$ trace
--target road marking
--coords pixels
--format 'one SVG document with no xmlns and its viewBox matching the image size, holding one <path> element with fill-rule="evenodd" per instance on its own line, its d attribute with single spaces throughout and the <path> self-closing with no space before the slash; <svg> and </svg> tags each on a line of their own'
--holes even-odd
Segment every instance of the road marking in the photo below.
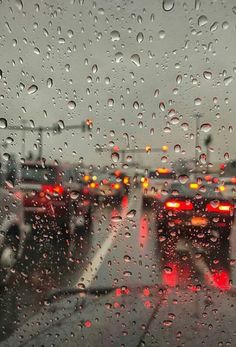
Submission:
<svg viewBox="0 0 236 347">
<path fill-rule="evenodd" d="M 77 282 L 75 286 L 81 285 L 82 283 L 85 287 L 89 287 L 93 281 L 101 266 L 108 252 L 116 238 L 116 237 L 119 233 L 120 229 L 124 226 L 124 221 L 125 223 L 127 212 L 132 209 L 133 209 L 133 205 L 136 203 L 137 205 L 137 199 L 136 202 L 133 198 L 133 194 L 134 192 L 132 190 L 132 194 L 130 194 L 129 202 L 122 211 L 122 213 L 118 216 L 121 216 L 121 220 L 119 222 L 115 221 L 111 221 L 112 227 L 113 225 L 113 230 L 112 232 L 106 239 L 101 246 L 102 247 L 98 250 L 89 264 L 89 266 L 85 269 Z"/>
</svg>

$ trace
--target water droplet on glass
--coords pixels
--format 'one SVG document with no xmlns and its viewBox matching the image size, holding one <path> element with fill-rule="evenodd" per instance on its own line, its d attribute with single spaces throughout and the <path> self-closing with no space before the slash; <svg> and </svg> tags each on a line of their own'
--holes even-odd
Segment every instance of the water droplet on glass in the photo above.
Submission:
<svg viewBox="0 0 236 347">
<path fill-rule="evenodd" d="M 224 82 L 225 86 L 227 86 L 233 81 L 233 77 L 231 76 L 224 78 Z"/>
<path fill-rule="evenodd" d="M 182 81 L 182 75 L 178 75 L 176 78 L 177 85 L 178 83 L 179 85 Z"/>
<path fill-rule="evenodd" d="M 114 41 L 119 41 L 120 39 L 120 34 L 117 30 L 113 30 L 111 33 L 111 40 Z"/>
<path fill-rule="evenodd" d="M 65 124 L 64 124 L 63 120 L 59 120 L 58 123 L 58 125 L 60 129 L 64 129 L 65 128 Z"/>
<path fill-rule="evenodd" d="M 181 151 L 181 146 L 179 144 L 174 146 L 174 150 L 177 154 L 178 153 Z"/>
<path fill-rule="evenodd" d="M 227 151 L 224 155 L 224 159 L 227 160 L 229 160 L 229 156 L 230 157 L 228 152 Z"/>
<path fill-rule="evenodd" d="M 209 71 L 204 71 L 203 74 L 204 78 L 208 80 L 210 80 L 212 77 L 212 73 Z"/>
<path fill-rule="evenodd" d="M 15 0 L 15 3 L 19 11 L 21 11 L 23 8 L 23 4 L 22 0 Z"/>
<path fill-rule="evenodd" d="M 199 11 L 197 10 L 199 10 L 201 5 L 201 1 L 199 0 L 195 0 L 195 10 Z"/>
<path fill-rule="evenodd" d="M 212 127 L 210 123 L 205 123 L 201 125 L 200 130 L 206 133 L 210 131 Z"/>
<path fill-rule="evenodd" d="M 52 88 L 53 84 L 53 82 L 52 78 L 48 78 L 47 81 L 47 86 L 48 88 Z"/>
<path fill-rule="evenodd" d="M 7 137 L 6 140 L 7 145 L 8 144 L 12 144 L 14 141 L 12 137 Z"/>
<path fill-rule="evenodd" d="M 114 105 L 114 99 L 110 98 L 111 99 L 108 99 L 107 103 L 109 107 L 113 107 Z"/>
<path fill-rule="evenodd" d="M 118 223 L 118 222 L 122 221 L 122 217 L 118 215 L 111 217 L 111 221 L 114 222 Z"/>
<path fill-rule="evenodd" d="M 97 65 L 95 63 L 92 67 L 92 71 L 94 74 L 97 73 L 98 69 Z"/>
<path fill-rule="evenodd" d="M 38 55 L 40 54 L 40 52 L 39 48 L 35 47 L 34 49 L 34 53 Z"/>
<path fill-rule="evenodd" d="M 174 8 L 175 2 L 174 0 L 163 0 L 162 5 L 164 11 L 170 11 Z"/>
<path fill-rule="evenodd" d="M 159 37 L 160 39 L 164 39 L 165 37 L 165 31 L 164 30 L 160 30 L 159 33 Z"/>
<path fill-rule="evenodd" d="M 37 92 L 38 91 L 38 87 L 35 85 L 31 85 L 28 89 L 28 94 L 31 95 Z"/>
<path fill-rule="evenodd" d="M 136 38 L 138 43 L 141 43 L 143 41 L 144 37 L 143 33 L 141 32 L 138 33 Z"/>
<path fill-rule="evenodd" d="M 140 66 L 140 56 L 137 54 L 133 54 L 131 57 L 131 61 L 137 66 Z"/>
<path fill-rule="evenodd" d="M 10 157 L 9 153 L 3 153 L 3 158 L 5 161 L 9 161 Z"/>
<path fill-rule="evenodd" d="M 194 100 L 194 104 L 197 106 L 201 105 L 202 101 L 201 98 L 197 98 Z"/>
<path fill-rule="evenodd" d="M 159 108 L 161 111 L 165 111 L 165 106 L 164 102 L 160 102 L 159 104 Z"/>
<path fill-rule="evenodd" d="M 133 209 L 131 210 L 127 213 L 127 218 L 131 218 L 130 219 L 134 218 L 136 214 L 136 210 Z"/>
<path fill-rule="evenodd" d="M 78 199 L 79 195 L 79 193 L 75 191 L 72 191 L 70 194 L 71 199 L 74 200 Z"/>
<path fill-rule="evenodd" d="M 173 267 L 167 266 L 164 267 L 164 272 L 168 274 L 172 273 L 173 269 L 171 268 Z"/>
<path fill-rule="evenodd" d="M 115 60 L 118 64 L 119 63 L 123 60 L 123 53 L 119 52 L 118 51 L 115 55 Z"/>
<path fill-rule="evenodd" d="M 124 255 L 124 258 L 125 262 L 130 262 L 131 261 L 131 257 L 128 255 Z"/>
<path fill-rule="evenodd" d="M 68 107 L 70 110 L 74 110 L 76 106 L 76 103 L 75 102 L 71 100 L 71 101 L 68 102 Z"/>
<path fill-rule="evenodd" d="M 164 326 L 168 327 L 172 325 L 173 323 L 173 321 L 171 320 L 164 320 L 163 323 Z"/>
<path fill-rule="evenodd" d="M 179 118 L 177 117 L 172 117 L 170 121 L 171 124 L 175 125 L 179 123 Z"/>
<path fill-rule="evenodd" d="M 189 124 L 187 123 L 182 123 L 181 126 L 184 131 L 187 131 L 189 128 Z"/>
<path fill-rule="evenodd" d="M 111 156 L 112 161 L 115 163 L 117 163 L 119 160 L 119 153 L 115 152 L 113 152 Z"/>
<path fill-rule="evenodd" d="M 213 32 L 217 30 L 218 26 L 218 22 L 215 22 L 211 25 L 210 30 L 212 32 Z"/>
<path fill-rule="evenodd" d="M 154 92 L 154 97 L 157 98 L 160 92 L 159 89 L 156 89 Z"/>
<path fill-rule="evenodd" d="M 180 175 L 178 178 L 179 182 L 182 184 L 186 184 L 189 179 L 190 178 L 186 175 Z"/>
<path fill-rule="evenodd" d="M 7 128 L 7 120 L 4 118 L 0 118 L 0 128 L 3 129 Z"/>
<path fill-rule="evenodd" d="M 205 15 L 201 15 L 198 19 L 198 24 L 199 26 L 203 26 L 207 24 L 208 20 L 206 16 Z"/>
</svg>

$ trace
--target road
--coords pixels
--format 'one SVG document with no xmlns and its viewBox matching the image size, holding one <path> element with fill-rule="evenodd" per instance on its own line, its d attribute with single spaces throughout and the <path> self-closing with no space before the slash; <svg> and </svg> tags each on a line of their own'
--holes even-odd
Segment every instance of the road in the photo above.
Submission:
<svg viewBox="0 0 236 347">
<path fill-rule="evenodd" d="M 63 238 L 55 237 L 56 230 L 51 227 L 35 231 L 33 236 L 29 239 L 24 257 L 12 275 L 11 282 L 6 292 L 2 294 L 0 308 L 1 340 L 5 339 L 16 327 L 21 325 L 37 312 L 43 304 L 43 297 L 54 288 L 77 286 L 82 287 L 99 287 L 149 285 L 162 284 L 190 286 L 200 286 L 209 281 L 209 270 L 207 261 L 203 258 L 196 257 L 191 248 L 182 244 L 178 244 L 179 256 L 176 262 L 163 264 L 160 258 L 160 251 L 158 246 L 155 213 L 149 208 L 143 207 L 141 189 L 132 189 L 128 197 L 124 197 L 120 205 L 112 205 L 103 201 L 93 208 L 93 222 L 90 232 L 79 231 L 70 244 Z M 236 282 L 235 260 L 236 258 L 236 231 L 234 227 L 231 236 L 231 275 L 233 286 Z"/>
</svg>

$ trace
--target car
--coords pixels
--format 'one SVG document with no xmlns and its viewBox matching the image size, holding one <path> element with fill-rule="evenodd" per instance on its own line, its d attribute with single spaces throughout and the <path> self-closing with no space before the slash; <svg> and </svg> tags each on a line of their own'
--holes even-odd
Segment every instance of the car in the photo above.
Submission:
<svg viewBox="0 0 236 347">
<path fill-rule="evenodd" d="M 175 181 L 168 189 L 169 193 L 163 200 L 161 206 L 157 206 L 157 215 L 158 241 L 160 249 L 164 254 L 170 254 L 175 252 L 176 246 L 180 239 L 184 239 L 190 241 L 192 246 L 200 247 L 200 249 L 207 250 L 211 255 L 212 262 L 222 254 L 224 258 L 223 264 L 225 268 L 229 266 L 229 239 L 234 219 L 234 207 L 231 202 L 223 197 L 218 185 L 212 184 L 206 184 L 200 185 L 196 182 L 192 182 L 184 184 Z"/>
<path fill-rule="evenodd" d="M 0 192 L 1 196 L 0 213 L 0 287 L 2 288 L 8 281 L 11 275 L 11 271 L 23 255 L 27 238 L 30 232 L 30 226 L 25 223 L 22 195 L 17 185 L 15 185 L 15 169 L 8 171 L 3 162 L 1 163 L 0 178 Z"/>
<path fill-rule="evenodd" d="M 161 198 L 162 194 L 162 190 L 168 185 L 176 178 L 176 174 L 172 170 L 165 168 L 156 168 L 158 169 L 148 171 L 147 175 L 141 177 L 142 188 L 143 194 L 143 198 L 144 204 L 149 204 L 153 202 L 154 201 L 159 201 Z"/>
<path fill-rule="evenodd" d="M 63 165 L 52 163 L 44 163 L 41 161 L 25 161 L 21 166 L 20 184 L 21 190 L 24 196 L 24 211 L 27 222 L 39 224 L 39 222 L 53 222 L 68 233 L 70 233 L 73 224 L 81 227 L 88 228 L 91 221 L 91 213 L 89 201 L 85 199 L 82 193 L 82 188 L 79 182 L 75 178 L 74 168 L 70 165 L 63 164 Z"/>
<path fill-rule="evenodd" d="M 119 201 L 125 195 L 127 191 L 126 186 L 123 181 L 123 176 L 118 176 L 113 172 L 109 173 L 100 173 L 95 176 L 93 176 L 93 181 L 89 184 L 90 194 L 92 196 L 98 200 L 104 200 Z"/>
</svg>

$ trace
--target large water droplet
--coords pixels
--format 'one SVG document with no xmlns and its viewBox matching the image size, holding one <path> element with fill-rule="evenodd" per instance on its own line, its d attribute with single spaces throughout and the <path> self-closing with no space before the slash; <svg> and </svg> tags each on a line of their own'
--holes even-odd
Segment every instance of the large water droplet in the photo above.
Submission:
<svg viewBox="0 0 236 347">
<path fill-rule="evenodd" d="M 160 102 L 159 105 L 159 109 L 164 112 L 165 110 L 165 106 L 164 102 Z"/>
<path fill-rule="evenodd" d="M 95 63 L 92 67 L 92 71 L 94 74 L 97 73 L 98 69 L 97 65 Z"/>
<path fill-rule="evenodd" d="M 218 26 L 218 22 L 215 22 L 211 25 L 210 30 L 212 32 L 213 32 L 217 30 Z"/>
<path fill-rule="evenodd" d="M 198 24 L 199 26 L 203 26 L 207 24 L 208 20 L 206 16 L 205 15 L 201 15 L 198 19 Z"/>
<path fill-rule="evenodd" d="M 174 8 L 175 2 L 174 0 L 163 0 L 162 6 L 164 11 L 170 11 Z"/>
<path fill-rule="evenodd" d="M 140 56 L 137 54 L 133 54 L 131 57 L 131 61 L 137 66 L 140 66 Z"/>
<path fill-rule="evenodd" d="M 233 81 L 233 77 L 231 76 L 224 78 L 224 82 L 225 86 L 227 86 Z"/>
<path fill-rule="evenodd" d="M 143 41 L 144 37 L 143 33 L 141 32 L 140 31 L 137 35 L 137 39 L 136 37 L 138 43 L 141 43 Z"/>
<path fill-rule="evenodd" d="M 74 110 L 76 106 L 76 103 L 75 102 L 71 100 L 71 101 L 68 102 L 68 107 L 70 110 Z"/>
<path fill-rule="evenodd" d="M 227 151 L 224 155 L 224 159 L 227 160 L 229 160 L 229 156 L 230 157 L 228 152 Z"/>
<path fill-rule="evenodd" d="M 159 33 L 159 37 L 160 39 L 164 39 L 166 34 L 165 35 L 165 31 L 164 30 L 160 30 Z"/>
<path fill-rule="evenodd" d="M 64 129 L 65 127 L 64 121 L 63 120 L 59 120 L 58 123 L 58 125 L 60 129 Z"/>
<path fill-rule="evenodd" d="M 53 84 L 53 82 L 52 78 L 48 78 L 47 81 L 47 86 L 48 88 L 52 88 Z"/>
<path fill-rule="evenodd" d="M 208 80 L 210 80 L 212 77 L 212 73 L 209 71 L 204 71 L 203 74 L 204 78 Z"/>
<path fill-rule="evenodd" d="M 38 87 L 35 85 L 31 85 L 28 89 L 28 94 L 31 95 L 37 92 L 38 91 Z"/>
<path fill-rule="evenodd" d="M 113 152 L 111 156 L 112 161 L 115 163 L 117 163 L 118 162 L 120 157 L 119 154 L 120 153 L 114 152 Z"/>
<path fill-rule="evenodd" d="M 131 219 L 135 217 L 136 213 L 136 211 L 137 210 L 134 209 L 130 210 L 127 214 L 127 218 Z"/>
<path fill-rule="evenodd" d="M 205 123 L 201 125 L 200 130 L 206 133 L 210 131 L 212 127 L 210 123 Z"/>
<path fill-rule="evenodd" d="M 7 120 L 4 118 L 0 118 L 0 127 L 1 129 L 5 129 L 7 126 Z"/>
<path fill-rule="evenodd" d="M 194 104 L 197 106 L 201 105 L 202 101 L 201 98 L 197 98 L 194 100 Z"/>
<path fill-rule="evenodd" d="M 119 52 L 118 51 L 115 55 L 115 60 L 118 64 L 119 63 L 123 60 L 123 53 Z"/>
<path fill-rule="evenodd" d="M 113 107 L 114 105 L 114 99 L 110 98 L 111 99 L 108 99 L 107 103 L 109 107 Z"/>
<path fill-rule="evenodd" d="M 174 150 L 177 154 L 178 153 L 181 151 L 181 146 L 178 144 L 174 146 Z"/>
<path fill-rule="evenodd" d="M 120 34 L 117 30 L 113 30 L 111 33 L 111 40 L 114 41 L 119 41 L 120 39 Z"/>
<path fill-rule="evenodd" d="M 23 4 L 22 0 L 15 0 L 15 3 L 19 11 L 21 11 L 23 8 Z"/>
<path fill-rule="evenodd" d="M 186 184 L 189 179 L 190 178 L 186 175 L 180 175 L 178 178 L 179 182 L 182 184 Z"/>
</svg>

